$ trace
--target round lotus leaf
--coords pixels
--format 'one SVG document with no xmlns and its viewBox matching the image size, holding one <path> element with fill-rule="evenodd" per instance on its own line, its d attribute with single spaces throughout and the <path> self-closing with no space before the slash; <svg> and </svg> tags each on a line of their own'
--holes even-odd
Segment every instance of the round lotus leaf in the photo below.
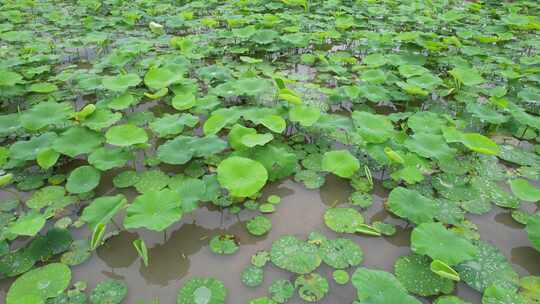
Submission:
<svg viewBox="0 0 540 304">
<path fill-rule="evenodd" d="M 207 157 L 221 152 L 227 147 L 227 143 L 216 136 L 212 135 L 205 137 L 190 137 L 181 135 L 172 140 L 170 140 L 159 146 L 157 153 L 158 158 L 165 163 L 177 165 L 184 164 L 186 163 L 194 157 Z"/>
<path fill-rule="evenodd" d="M 514 179 L 510 181 L 511 190 L 519 199 L 530 202 L 536 202 L 540 200 L 540 189 L 531 184 L 530 182 L 524 179 Z"/>
<path fill-rule="evenodd" d="M 36 131 L 51 125 L 57 125 L 65 123 L 74 113 L 72 107 L 69 103 L 42 102 L 23 112 L 20 116 L 21 125 L 26 129 L 33 131 Z"/>
<path fill-rule="evenodd" d="M 261 29 L 263 30 L 258 30 L 254 32 L 251 36 L 251 40 L 252 40 L 257 43 L 262 44 L 269 44 L 276 40 L 280 35 L 277 31 L 266 29 Z"/>
<path fill-rule="evenodd" d="M 250 220 L 246 223 L 246 227 L 249 233 L 256 236 L 260 236 L 265 234 L 271 230 L 272 226 L 271 220 L 264 216 L 256 216 Z"/>
<path fill-rule="evenodd" d="M 164 114 L 163 116 L 150 123 L 150 129 L 161 137 L 166 137 L 170 135 L 175 135 L 180 133 L 184 130 L 184 126 L 193 127 L 198 123 L 199 119 L 198 117 L 190 114 Z"/>
<path fill-rule="evenodd" d="M 421 302 L 407 293 L 407 291 L 395 277 L 390 273 L 383 271 L 364 268 L 358 268 L 352 276 L 352 284 L 357 289 L 358 295 L 358 299 L 366 303 L 389 303 L 412 304 L 421 304 Z"/>
<path fill-rule="evenodd" d="M 174 83 L 177 82 L 183 78 L 183 76 L 181 72 L 166 68 L 162 67 L 160 68 L 151 68 L 146 74 L 144 78 L 144 82 L 146 86 L 153 90 L 159 90 L 165 88 Z"/>
<path fill-rule="evenodd" d="M 325 180 L 324 176 L 323 176 L 317 172 L 312 170 L 301 170 L 296 173 L 294 177 L 295 181 L 302 182 L 308 190 L 309 189 L 315 189 L 319 188 L 323 186 L 325 182 Z"/>
<path fill-rule="evenodd" d="M 6 297 L 6 304 L 18 304 L 20 299 L 24 296 L 34 295 L 44 300 L 58 296 L 68 287 L 71 280 L 71 270 L 65 264 L 59 263 L 52 263 L 47 265 L 27 272 L 18 278 L 11 286 Z"/>
<path fill-rule="evenodd" d="M 462 83 L 467 86 L 476 86 L 485 82 L 481 75 L 477 70 L 473 68 L 463 67 L 457 67 L 453 69 L 448 72 L 455 78 Z"/>
<path fill-rule="evenodd" d="M 368 112 L 364 112 L 354 111 L 352 114 L 352 118 L 357 131 L 365 141 L 372 143 L 382 143 L 386 141 L 394 135 L 394 129 L 392 123 L 388 118 L 382 115 L 373 114 Z"/>
<path fill-rule="evenodd" d="M 148 136 L 145 130 L 136 126 L 129 124 L 125 124 L 111 127 L 105 134 L 106 140 L 109 144 L 123 147 L 146 143 L 148 139 Z"/>
<path fill-rule="evenodd" d="M 103 147 L 93 151 L 88 158 L 88 162 L 96 168 L 102 171 L 106 171 L 115 168 L 119 167 L 123 167 L 127 162 L 133 158 L 132 153 L 121 148 L 109 148 Z"/>
<path fill-rule="evenodd" d="M 540 213 L 536 213 L 535 215 L 529 216 L 529 217 L 527 221 L 526 231 L 528 236 L 529 241 L 531 242 L 533 246 L 536 250 L 540 251 Z"/>
<path fill-rule="evenodd" d="M 299 296 L 305 301 L 310 302 L 316 302 L 321 300 L 325 297 L 329 290 L 329 285 L 327 280 L 323 277 L 316 273 L 309 274 L 301 275 L 295 280 L 295 289 L 297 287 Z"/>
<path fill-rule="evenodd" d="M 498 248 L 488 243 L 479 240 L 476 244 L 478 249 L 478 254 L 472 259 L 464 262 L 456 266 L 455 269 L 459 274 L 462 280 L 474 289 L 482 292 L 491 285 L 495 284 L 502 287 L 510 289 L 516 289 L 519 279 L 518 275 L 506 258 L 499 250 Z"/>
<path fill-rule="evenodd" d="M 389 195 L 388 198 L 387 206 L 390 211 L 400 217 L 408 219 L 417 224 L 428 222 L 432 222 L 439 210 L 437 202 L 422 195 L 418 192 L 414 190 L 410 190 L 402 187 L 397 187 L 392 190 Z"/>
<path fill-rule="evenodd" d="M 107 76 L 103 77 L 102 82 L 103 87 L 109 90 L 118 92 L 122 92 L 126 91 L 130 87 L 135 87 L 141 82 L 141 78 L 136 74 L 130 73 L 131 74 L 126 74 L 114 76 Z"/>
<path fill-rule="evenodd" d="M 294 273 L 303 274 L 309 273 L 316 269 L 322 261 L 318 253 L 318 249 L 315 245 L 299 240 L 293 236 L 284 236 L 273 242 L 271 250 L 271 262 L 278 267 Z"/>
<path fill-rule="evenodd" d="M 412 255 L 399 257 L 394 266 L 396 277 L 407 290 L 411 293 L 417 294 L 421 296 L 428 296 L 437 295 L 441 293 L 448 294 L 454 290 L 454 284 L 451 280 L 443 278 L 430 270 L 430 257 L 413 254 Z"/>
<path fill-rule="evenodd" d="M 168 189 L 164 189 L 159 191 L 150 191 L 138 196 L 126 210 L 127 213 L 124 219 L 124 227 L 128 229 L 145 227 L 145 228 L 156 231 L 162 231 L 171 225 L 180 220 L 183 214 L 181 207 L 181 198 L 176 192 Z"/>
<path fill-rule="evenodd" d="M 213 237 L 210 241 L 209 246 L 212 252 L 223 255 L 227 255 L 234 254 L 239 248 L 238 242 L 235 236 L 227 234 L 219 235 Z"/>
<path fill-rule="evenodd" d="M 185 283 L 178 292 L 177 300 L 177 304 L 225 304 L 227 296 L 227 290 L 222 282 L 213 278 L 192 278 Z"/>
<path fill-rule="evenodd" d="M 345 238 L 336 238 L 338 239 L 323 241 L 319 248 L 319 253 L 324 263 L 336 269 L 343 269 L 347 268 L 351 266 L 357 266 L 362 262 L 363 258 L 363 253 L 360 247 L 356 243 L 349 239 Z"/>
<path fill-rule="evenodd" d="M 268 293 L 273 301 L 280 303 L 286 303 L 294 294 L 295 288 L 292 283 L 288 280 L 276 280 L 270 285 L 268 289 Z"/>
<path fill-rule="evenodd" d="M 509 303 L 522 304 L 528 304 L 523 301 L 522 297 L 518 294 L 516 289 L 509 289 L 496 285 L 492 285 L 486 289 L 483 294 L 482 299 L 482 304 L 505 304 Z"/>
<path fill-rule="evenodd" d="M 351 154 L 348 150 L 340 150 L 334 151 L 326 152 L 323 157 L 322 162 L 322 169 L 329 172 L 333 173 L 341 177 L 346 178 L 350 178 L 355 172 L 359 170 L 360 166 L 358 159 Z"/>
<path fill-rule="evenodd" d="M 464 133 L 461 141 L 466 147 L 475 152 L 490 155 L 495 155 L 499 154 L 500 149 L 498 145 L 494 141 L 487 137 L 483 135 L 476 133 Z"/>
<path fill-rule="evenodd" d="M 136 171 L 128 170 L 129 171 L 124 171 L 120 173 L 113 178 L 113 185 L 118 188 L 125 188 L 133 186 L 140 180 L 140 178 Z"/>
<path fill-rule="evenodd" d="M 256 267 L 252 265 L 248 265 L 243 271 L 241 275 L 241 280 L 243 284 L 249 287 L 256 287 L 262 284 L 263 282 L 264 276 L 264 272 L 262 268 Z"/>
<path fill-rule="evenodd" d="M 111 99 L 107 101 L 107 107 L 114 110 L 122 110 L 126 109 L 135 104 L 138 102 L 138 98 L 131 94 L 127 92 L 124 93 Z"/>
<path fill-rule="evenodd" d="M 230 192 L 232 196 L 239 197 L 248 197 L 255 194 L 265 185 L 269 175 L 263 165 L 256 161 L 246 158 L 233 156 L 224 160 L 218 165 L 217 172 L 217 177 L 220 184 Z"/>
<path fill-rule="evenodd" d="M 325 212 L 324 217 L 324 221 L 327 226 L 332 230 L 339 233 L 354 233 L 358 231 L 361 227 L 364 222 L 363 216 L 357 210 L 350 208 L 330 208 Z"/>
<path fill-rule="evenodd" d="M 350 277 L 347 271 L 343 270 L 335 270 L 332 274 L 332 276 L 335 282 L 340 285 L 344 285 L 348 283 L 350 279 Z"/>
<path fill-rule="evenodd" d="M 101 134 L 83 127 L 76 126 L 70 128 L 59 136 L 53 143 L 53 149 L 60 153 L 67 155 L 73 158 L 79 155 L 89 153 L 93 151 L 99 147 L 103 141 Z"/>
<path fill-rule="evenodd" d="M 184 93 L 175 95 L 173 99 L 172 100 L 172 104 L 173 108 L 179 111 L 182 111 L 187 110 L 195 106 L 197 101 L 196 97 L 193 93 L 189 92 Z"/>
<path fill-rule="evenodd" d="M 128 290 L 126 284 L 122 282 L 116 280 L 108 279 L 97 284 L 97 286 L 92 291 L 90 295 L 90 304 L 120 304 L 124 299 L 127 295 Z"/>
<path fill-rule="evenodd" d="M 271 195 L 267 198 L 267 202 L 271 204 L 276 205 L 280 203 L 281 203 L 281 197 L 277 195 Z"/>
<path fill-rule="evenodd" d="M 79 291 L 74 292 L 72 291 L 68 291 L 55 298 L 47 300 L 46 304 L 86 304 L 88 303 L 86 294 L 83 293 Z"/>
<path fill-rule="evenodd" d="M 378 221 L 376 221 L 372 223 L 373 228 L 374 228 L 382 234 L 387 236 L 391 236 L 395 234 L 396 233 L 396 229 L 394 225 L 392 224 L 382 222 Z"/>
<path fill-rule="evenodd" d="M 452 266 L 468 260 L 472 260 L 478 253 L 478 248 L 462 236 L 451 230 L 446 229 L 441 223 L 423 223 L 415 228 L 411 235 L 411 248 L 413 252 L 430 256 L 433 259 L 440 260 L 446 264 Z"/>
<path fill-rule="evenodd" d="M 89 224 L 90 229 L 93 230 L 99 224 L 107 224 L 127 203 L 125 196 L 121 194 L 114 196 L 106 196 L 95 199 L 93 202 L 84 209 L 80 219 L 84 221 Z"/>
<path fill-rule="evenodd" d="M 17 304 L 45 304 L 45 300 L 38 295 L 32 294 L 28 294 L 30 295 L 24 295 L 19 298 L 17 302 Z"/>
<path fill-rule="evenodd" d="M 134 185 L 138 192 L 143 193 L 154 191 L 158 191 L 164 188 L 168 185 L 170 181 L 170 177 L 165 173 L 159 170 L 148 170 L 150 171 L 145 171 L 139 174 L 136 182 Z"/>
<path fill-rule="evenodd" d="M 265 266 L 270 259 L 270 254 L 268 251 L 262 250 L 260 251 L 259 251 L 251 257 L 251 264 L 257 267 L 261 268 Z"/>
<path fill-rule="evenodd" d="M 101 178 L 101 174 L 98 170 L 91 166 L 82 166 L 77 168 L 71 172 L 67 179 L 66 188 L 68 192 L 75 194 L 79 194 L 88 192 L 96 188 L 99 184 Z"/>
<path fill-rule="evenodd" d="M 47 186 L 33 193 L 31 197 L 26 201 L 26 204 L 29 208 L 38 209 L 51 205 L 56 202 L 64 199 L 65 195 L 65 191 L 64 187 L 58 186 Z"/>
<path fill-rule="evenodd" d="M 321 113 L 320 109 L 316 107 L 304 106 L 294 106 L 289 111 L 289 119 L 293 122 L 298 122 L 302 126 L 309 127 L 316 123 L 320 117 Z"/>
</svg>

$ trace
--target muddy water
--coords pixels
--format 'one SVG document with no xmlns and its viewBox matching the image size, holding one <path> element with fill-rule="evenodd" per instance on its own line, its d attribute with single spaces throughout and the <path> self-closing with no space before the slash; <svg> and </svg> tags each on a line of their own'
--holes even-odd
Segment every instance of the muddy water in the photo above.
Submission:
<svg viewBox="0 0 540 304">
<path fill-rule="evenodd" d="M 268 215 L 274 226 L 268 235 L 259 237 L 250 236 L 244 227 L 246 221 L 258 213 L 246 210 L 237 215 L 216 209 L 201 208 L 183 218 L 182 222 L 162 233 L 139 230 L 131 232 L 124 231 L 108 239 L 104 246 L 100 247 L 91 259 L 84 264 L 73 268 L 74 275 L 73 282 L 80 280 L 88 282 L 90 289 L 101 280 L 109 278 L 125 281 L 130 289 L 126 303 L 137 303 L 140 299 L 148 302 L 158 298 L 161 304 L 175 303 L 178 288 L 188 279 L 198 276 L 209 276 L 221 279 L 229 290 L 228 303 L 235 304 L 247 303 L 250 299 L 265 296 L 269 285 L 276 279 L 294 279 L 294 275 L 278 269 L 268 264 L 265 269 L 264 285 L 254 288 L 244 287 L 240 280 L 240 273 L 250 262 L 250 257 L 258 251 L 270 248 L 272 241 L 285 234 L 292 234 L 305 239 L 310 232 L 319 231 L 331 238 L 341 236 L 326 228 L 322 220 L 324 212 L 328 206 L 346 202 L 351 190 L 345 181 L 333 177 L 328 179 L 326 184 L 320 190 L 309 190 L 289 179 L 267 187 L 264 192 L 264 197 L 273 194 L 281 196 L 282 200 L 275 213 Z M 490 214 L 468 218 L 478 225 L 482 238 L 495 244 L 511 262 L 520 275 L 540 275 L 540 253 L 531 248 L 522 226 L 513 221 L 508 212 L 495 207 Z M 382 220 L 397 225 L 397 235 L 390 237 L 375 237 L 360 235 L 345 235 L 360 245 L 364 252 L 363 266 L 392 271 L 395 260 L 400 256 L 410 252 L 409 243 L 410 229 L 405 222 L 388 214 L 382 207 L 386 194 L 382 188 L 376 188 L 374 198 L 375 203 L 363 213 L 367 221 Z M 336 285 L 331 279 L 332 270 L 323 265 L 316 271 L 329 278 L 330 292 L 321 303 L 350 303 L 356 298 L 354 288 L 349 284 L 345 286 Z M 219 256 L 212 253 L 207 245 L 210 238 L 221 233 L 229 233 L 237 236 L 241 244 L 240 250 L 232 256 Z M 149 248 L 150 266 L 144 267 L 131 243 L 138 238 L 143 238 Z M 480 303 L 480 294 L 461 283 L 457 285 L 456 294 L 473 303 Z M 5 280 L 0 293 L 1 298 L 9 286 Z M 296 295 L 289 303 L 303 303 Z M 351 274 L 355 269 L 348 269 Z"/>
</svg>

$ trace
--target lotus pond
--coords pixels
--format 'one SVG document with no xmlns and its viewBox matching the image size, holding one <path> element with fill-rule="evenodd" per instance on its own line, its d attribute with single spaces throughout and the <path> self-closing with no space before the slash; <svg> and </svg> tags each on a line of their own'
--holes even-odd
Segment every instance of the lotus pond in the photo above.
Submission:
<svg viewBox="0 0 540 304">
<path fill-rule="evenodd" d="M 350 304 L 533 304 L 540 303 L 540 8 L 538 1 L 386 0 L 232 0 L 228 1 L 134 0 L 3 0 L 0 9 L 0 304 L 222 304 L 341 303 Z"/>
</svg>

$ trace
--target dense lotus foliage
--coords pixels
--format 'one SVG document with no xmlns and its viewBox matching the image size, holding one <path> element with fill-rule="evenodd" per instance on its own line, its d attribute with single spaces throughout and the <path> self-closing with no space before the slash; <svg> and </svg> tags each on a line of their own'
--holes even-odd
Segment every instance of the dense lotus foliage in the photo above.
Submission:
<svg viewBox="0 0 540 304">
<path fill-rule="evenodd" d="M 540 103 L 540 5 L 537 1 L 389 0 L 201 0 L 189 1 L 167 0 L 4 0 L 0 5 L 0 279 L 13 280 L 2 303 L 56 304 L 61 303 L 125 303 L 130 287 L 118 280 L 106 280 L 87 290 L 86 282 L 71 282 L 72 271 L 90 259 L 93 251 L 120 231 L 148 230 L 162 233 L 202 206 L 237 213 L 246 208 L 258 213 L 243 225 L 253 237 L 265 238 L 274 225 L 266 213 L 279 214 L 280 196 L 262 196 L 265 186 L 288 178 L 316 190 L 331 176 L 347 181 L 354 190 L 348 201 L 338 201 L 323 214 L 327 233 L 312 232 L 309 236 L 283 235 L 273 241 L 271 248 L 261 248 L 233 278 L 250 288 L 261 288 L 267 263 L 288 275 L 272 283 L 263 297 L 251 299 L 250 304 L 322 302 L 336 284 L 352 284 L 358 294 L 346 303 L 420 303 L 426 299 L 437 304 L 469 303 L 453 294 L 458 284 L 466 284 L 481 294 L 483 304 L 500 303 L 532 304 L 540 302 L 540 276 L 519 276 L 501 250 L 486 240 L 467 216 L 487 214 L 495 206 L 506 209 L 534 249 L 540 252 Z M 396 259 L 393 273 L 361 265 L 367 253 L 349 235 L 381 239 L 397 232 L 391 223 L 366 219 L 361 213 L 372 206 L 375 187 L 388 192 L 383 209 L 409 223 L 410 252 Z M 212 277 L 190 277 L 178 290 L 177 304 L 223 304 L 235 290 L 227 290 L 227 283 Z M 205 241 L 215 255 L 234 255 L 243 248 L 236 235 L 221 234 Z M 153 263 L 143 237 L 132 243 L 145 268 Z M 317 271 L 329 266 L 334 272 Z"/>
</svg>

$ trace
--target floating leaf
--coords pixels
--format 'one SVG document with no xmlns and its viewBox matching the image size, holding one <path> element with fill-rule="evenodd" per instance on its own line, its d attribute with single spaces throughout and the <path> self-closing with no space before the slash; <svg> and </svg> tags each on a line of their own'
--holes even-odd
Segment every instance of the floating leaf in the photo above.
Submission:
<svg viewBox="0 0 540 304">
<path fill-rule="evenodd" d="M 519 199 L 530 202 L 536 202 L 540 200 L 540 189 L 536 187 L 526 180 L 524 179 L 514 179 L 510 181 L 510 186 L 512 191 Z"/>
<path fill-rule="evenodd" d="M 134 87 L 138 85 L 141 81 L 140 77 L 136 74 L 130 73 L 131 74 L 126 74 L 114 76 L 107 76 L 103 77 L 102 81 L 102 85 L 107 89 L 113 91 L 122 92 L 126 91 L 130 87 Z"/>
<path fill-rule="evenodd" d="M 174 191 L 167 189 L 156 191 L 150 191 L 138 196 L 126 210 L 127 214 L 124 220 L 124 226 L 128 229 L 139 228 L 143 227 L 155 231 L 162 231 L 174 223 L 180 220 L 183 214 L 181 207 L 181 200 L 178 194 Z"/>
<path fill-rule="evenodd" d="M 268 289 L 268 293 L 273 301 L 280 303 L 286 303 L 294 294 L 295 288 L 292 283 L 288 280 L 276 280 L 270 285 Z"/>
<path fill-rule="evenodd" d="M 432 222 L 438 213 L 439 207 L 436 201 L 423 196 L 419 192 L 401 187 L 396 187 L 389 193 L 387 205 L 389 210 L 400 217 L 408 219 L 417 224 L 428 222 Z"/>
<path fill-rule="evenodd" d="M 324 263 L 336 269 L 343 269 L 347 268 L 351 266 L 356 266 L 360 264 L 363 259 L 363 252 L 357 244 L 351 240 L 346 238 L 338 238 L 334 240 L 329 240 L 322 243 L 319 249 L 320 255 Z"/>
<path fill-rule="evenodd" d="M 356 111 L 352 113 L 352 118 L 357 131 L 362 137 L 365 141 L 373 143 L 382 143 L 384 142 L 393 136 L 394 131 L 392 123 L 389 119 L 382 115 L 373 114 L 368 112 L 360 112 Z"/>
<path fill-rule="evenodd" d="M 6 304 L 20 304 L 19 300 L 25 296 L 29 296 L 31 295 L 44 300 L 58 296 L 68 287 L 71 279 L 71 272 L 68 266 L 61 263 L 52 263 L 45 266 L 31 270 L 18 278 L 11 286 L 6 297 Z"/>
<path fill-rule="evenodd" d="M 262 284 L 264 278 L 264 274 L 263 269 L 256 267 L 252 265 L 248 265 L 243 271 L 241 275 L 241 280 L 243 284 L 249 287 L 256 287 Z"/>
<path fill-rule="evenodd" d="M 399 257 L 394 266 L 396 277 L 409 292 L 423 296 L 428 296 L 437 295 L 441 293 L 448 294 L 454 290 L 454 284 L 451 280 L 441 277 L 430 270 L 430 259 L 426 256 L 411 254 L 413 255 Z"/>
<path fill-rule="evenodd" d="M 127 287 L 125 283 L 116 280 L 108 279 L 97 284 L 96 288 L 94 288 L 90 294 L 90 304 L 120 304 L 124 299 L 127 295 Z"/>
<path fill-rule="evenodd" d="M 358 268 L 352 276 L 352 283 L 358 292 L 358 299 L 364 303 L 389 303 L 412 304 L 420 304 L 421 302 L 408 294 L 405 288 L 393 275 L 387 272 L 378 270 L 373 270 L 365 268 Z"/>
<path fill-rule="evenodd" d="M 264 216 L 256 216 L 250 220 L 246 223 L 246 227 L 249 233 L 256 236 L 260 236 L 265 234 L 269 232 L 272 227 L 272 225 L 271 220 Z"/>
<path fill-rule="evenodd" d="M 210 241 L 209 246 L 212 252 L 223 255 L 229 255 L 235 253 L 239 248 L 238 243 L 234 235 L 226 234 L 221 235 L 217 235 L 213 237 Z"/>
<path fill-rule="evenodd" d="M 348 150 L 338 150 L 334 151 L 326 152 L 323 157 L 322 162 L 322 169 L 333 173 L 341 177 L 346 178 L 350 178 L 355 172 L 359 170 L 360 166 L 358 159 L 351 154 Z"/>
<path fill-rule="evenodd" d="M 231 195 L 238 197 L 248 197 L 253 195 L 256 193 L 265 185 L 268 178 L 268 174 L 264 166 L 257 162 L 247 158 L 233 156 L 222 161 L 217 168 L 217 176 L 219 183 L 231 193 Z"/>
<path fill-rule="evenodd" d="M 359 212 L 354 209 L 350 208 L 330 208 L 325 212 L 324 217 L 324 221 L 327 226 L 334 231 L 340 233 L 354 233 L 359 230 L 364 222 L 363 216 Z"/>
<path fill-rule="evenodd" d="M 177 300 L 176 304 L 224 304 L 227 297 L 227 291 L 223 283 L 217 279 L 211 278 L 192 278 L 185 283 L 180 289 L 178 293 Z M 201 300 L 202 289 L 206 295 L 206 293 L 210 292 L 210 297 L 205 296 L 206 300 Z"/>
<path fill-rule="evenodd" d="M 148 136 L 145 130 L 130 124 L 121 125 L 112 127 L 107 131 L 105 135 L 106 139 L 109 144 L 123 147 L 146 143 L 148 139 Z"/>
<path fill-rule="evenodd" d="M 298 291 L 299 297 L 308 302 L 316 302 L 321 300 L 325 297 L 329 290 L 328 281 L 323 277 L 316 273 L 307 274 L 298 276 L 294 284 Z"/>
<path fill-rule="evenodd" d="M 284 236 L 273 242 L 271 250 L 271 262 L 278 267 L 294 273 L 303 274 L 309 273 L 316 269 L 321 264 L 321 259 L 318 254 L 318 250 L 315 245 L 299 240 L 292 236 Z"/>
<path fill-rule="evenodd" d="M 71 193 L 77 194 L 89 192 L 97 187 L 99 183 L 101 178 L 101 174 L 98 170 L 91 166 L 80 166 L 71 172 L 67 180 L 66 187 L 67 191 Z"/>
</svg>

